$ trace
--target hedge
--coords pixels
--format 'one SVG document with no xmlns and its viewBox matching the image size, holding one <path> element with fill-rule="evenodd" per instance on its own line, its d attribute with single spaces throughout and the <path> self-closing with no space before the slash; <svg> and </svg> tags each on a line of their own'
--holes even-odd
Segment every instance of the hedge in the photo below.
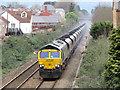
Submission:
<svg viewBox="0 0 120 90">
<path fill-rule="evenodd" d="M 90 29 L 90 35 L 94 38 L 92 39 L 96 39 L 101 35 L 103 35 L 107 37 L 109 36 L 109 31 L 112 30 L 113 26 L 113 23 L 106 21 L 105 22 L 101 22 L 93 24 L 91 28 Z"/>
<path fill-rule="evenodd" d="M 109 39 L 111 44 L 110 43 L 109 56 L 108 63 L 106 64 L 104 73 L 106 86 L 108 88 L 120 88 L 120 26 L 119 28 L 113 29 L 111 32 Z"/>
</svg>

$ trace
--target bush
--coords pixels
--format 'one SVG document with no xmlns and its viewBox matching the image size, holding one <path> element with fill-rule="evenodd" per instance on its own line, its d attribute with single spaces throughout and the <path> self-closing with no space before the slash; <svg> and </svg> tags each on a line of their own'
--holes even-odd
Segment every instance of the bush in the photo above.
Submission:
<svg viewBox="0 0 120 90">
<path fill-rule="evenodd" d="M 23 36 L 15 37 L 11 36 L 6 40 L 5 41 L 4 45 L 3 43 L 2 52 L 3 57 L 2 60 L 3 58 L 2 63 L 2 68 L 8 67 L 7 68 L 11 67 L 11 63 L 12 64 L 16 65 L 13 63 L 16 61 L 24 61 L 24 59 L 29 53 L 33 51 L 33 48 L 30 47 L 32 47 L 27 41 L 27 37 Z"/>
<path fill-rule="evenodd" d="M 109 57 L 108 62 L 105 67 L 106 69 L 104 72 L 105 79 L 106 83 L 106 87 L 109 88 L 118 88 L 119 90 L 120 86 L 120 26 L 119 28 L 113 29 L 111 32 L 109 39 L 111 43 L 110 46 L 109 53 Z"/>
<path fill-rule="evenodd" d="M 90 40 L 89 44 L 87 45 L 88 49 L 87 47 L 88 50 L 81 53 L 85 53 L 87 55 L 83 57 L 83 59 L 80 69 L 79 75 L 79 79 L 77 79 L 77 83 L 76 84 L 81 88 L 104 88 L 105 84 L 104 86 L 104 76 L 102 76 L 102 72 L 103 74 L 105 67 L 104 69 L 104 65 L 107 63 L 108 53 L 108 48 L 109 50 L 108 44 L 108 40 L 105 38 L 100 38 L 96 40 Z"/>
<path fill-rule="evenodd" d="M 103 35 L 107 37 L 109 36 L 109 31 L 111 31 L 113 27 L 113 23 L 106 21 L 105 22 L 101 22 L 93 24 L 91 28 L 90 29 L 90 35 L 94 38 L 92 39 L 96 39 L 101 35 Z"/>
<path fill-rule="evenodd" d="M 67 21 L 71 20 L 72 21 L 77 21 L 78 20 L 78 16 L 73 12 L 68 12 L 65 16 L 65 17 L 67 20 Z"/>
<path fill-rule="evenodd" d="M 11 36 L 5 40 L 2 46 L 3 46 L 2 49 L 2 69 L 3 69 L 2 71 L 3 75 L 7 74 L 7 73 L 12 71 L 26 62 L 26 61 L 35 57 L 35 55 L 33 55 L 33 51 L 35 50 L 39 50 L 40 48 L 46 44 L 47 44 L 54 40 L 54 39 L 67 32 L 73 28 L 73 26 L 77 23 L 67 23 L 65 22 L 61 27 L 61 24 L 55 26 L 55 30 L 51 32 L 44 31 L 44 33 L 40 34 L 41 33 L 34 35 L 31 34 L 29 37 L 25 36 Z"/>
</svg>

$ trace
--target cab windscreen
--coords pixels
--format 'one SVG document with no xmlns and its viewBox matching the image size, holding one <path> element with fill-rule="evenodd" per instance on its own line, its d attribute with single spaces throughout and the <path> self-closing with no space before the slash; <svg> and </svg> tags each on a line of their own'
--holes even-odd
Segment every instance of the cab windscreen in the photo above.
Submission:
<svg viewBox="0 0 120 90">
<path fill-rule="evenodd" d="M 40 52 L 40 58 L 49 58 L 49 52 Z"/>
<path fill-rule="evenodd" d="M 59 52 L 51 52 L 51 58 L 59 58 L 60 57 Z"/>
</svg>

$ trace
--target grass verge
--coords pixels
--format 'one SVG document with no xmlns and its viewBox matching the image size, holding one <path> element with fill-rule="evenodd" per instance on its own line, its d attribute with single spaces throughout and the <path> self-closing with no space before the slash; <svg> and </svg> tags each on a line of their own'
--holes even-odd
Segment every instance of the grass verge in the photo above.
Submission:
<svg viewBox="0 0 120 90">
<path fill-rule="evenodd" d="M 108 56 L 108 51 L 109 47 L 108 44 L 108 40 L 105 38 L 102 37 L 96 40 L 91 40 L 88 45 L 88 47 L 87 45 L 88 49 L 89 50 L 82 52 L 86 54 L 86 55 L 83 59 L 80 69 L 79 74 L 78 78 L 79 76 L 79 78 L 76 83 L 77 86 L 81 88 L 104 88 L 104 76 L 103 78 L 102 74 L 104 70 L 104 66 L 107 62 Z"/>
</svg>

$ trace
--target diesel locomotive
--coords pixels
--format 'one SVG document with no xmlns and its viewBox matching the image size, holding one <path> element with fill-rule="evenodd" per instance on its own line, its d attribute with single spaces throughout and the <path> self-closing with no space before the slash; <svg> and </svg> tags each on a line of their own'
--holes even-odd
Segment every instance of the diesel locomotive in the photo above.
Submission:
<svg viewBox="0 0 120 90">
<path fill-rule="evenodd" d="M 65 68 L 65 67 L 67 64 L 69 59 L 68 59 L 70 55 L 73 51 L 73 49 L 76 44 L 82 35 L 81 36 L 82 31 L 85 26 L 85 23 L 81 25 L 75 29 L 64 35 L 58 38 L 52 42 L 42 47 L 38 52 L 38 57 L 39 71 L 39 75 L 43 78 L 59 78 L 61 76 L 62 72 Z"/>
</svg>

